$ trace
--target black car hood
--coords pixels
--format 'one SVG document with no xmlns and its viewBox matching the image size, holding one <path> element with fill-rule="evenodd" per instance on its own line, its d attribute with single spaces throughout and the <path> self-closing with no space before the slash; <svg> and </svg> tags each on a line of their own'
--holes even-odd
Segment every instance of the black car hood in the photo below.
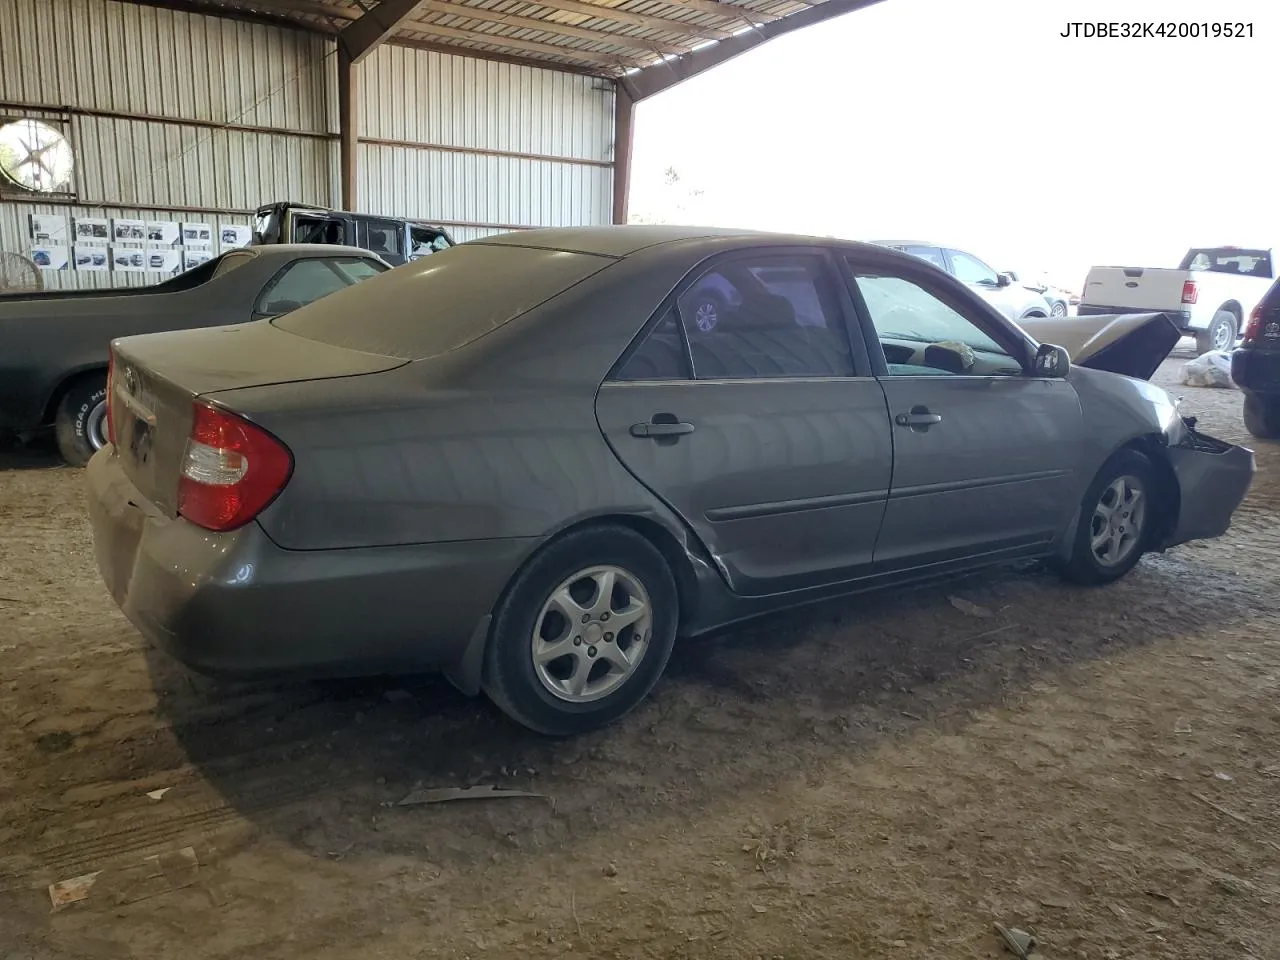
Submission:
<svg viewBox="0 0 1280 960">
<path fill-rule="evenodd" d="M 1182 332 L 1170 316 L 1164 313 L 1144 313 L 1025 320 L 1022 327 L 1039 342 L 1059 345 L 1067 349 L 1073 364 L 1148 381 L 1180 340 Z"/>
</svg>

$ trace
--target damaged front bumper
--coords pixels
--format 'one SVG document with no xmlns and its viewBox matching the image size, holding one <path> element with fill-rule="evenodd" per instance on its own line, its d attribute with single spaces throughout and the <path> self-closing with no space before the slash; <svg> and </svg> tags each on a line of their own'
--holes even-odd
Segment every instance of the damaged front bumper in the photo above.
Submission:
<svg viewBox="0 0 1280 960">
<path fill-rule="evenodd" d="M 1161 550 L 1194 540 L 1216 538 L 1228 532 L 1232 516 L 1246 496 L 1255 472 L 1255 458 L 1252 450 L 1197 432 L 1193 421 L 1189 421 L 1184 436 L 1166 448 L 1169 464 L 1177 481 L 1178 493 L 1174 518 L 1157 548 Z"/>
</svg>

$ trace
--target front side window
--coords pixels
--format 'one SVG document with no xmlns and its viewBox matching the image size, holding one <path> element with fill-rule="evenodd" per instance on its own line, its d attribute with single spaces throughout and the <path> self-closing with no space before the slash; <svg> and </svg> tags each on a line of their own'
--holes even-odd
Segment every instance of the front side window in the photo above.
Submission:
<svg viewBox="0 0 1280 960">
<path fill-rule="evenodd" d="M 977 284 L 987 286 L 998 286 L 998 278 L 996 272 L 975 257 L 959 251 L 949 249 L 948 253 L 952 266 L 952 271 L 957 278 L 967 284 Z"/>
<path fill-rule="evenodd" d="M 889 376 L 957 375 L 964 376 L 1017 376 L 1022 374 L 1021 366 L 1009 353 L 972 321 L 919 285 L 900 276 L 854 267 L 855 279 L 883 351 Z"/>
<path fill-rule="evenodd" d="M 339 290 L 384 271 L 381 266 L 370 260 L 351 258 L 336 260 L 315 258 L 296 261 L 283 269 L 267 286 L 260 298 L 257 313 L 269 316 L 278 316 L 292 311 Z"/>
<path fill-rule="evenodd" d="M 763 255 L 726 260 L 698 278 L 678 299 L 678 309 L 690 347 L 696 379 L 741 379 L 854 376 L 854 364 L 835 286 L 822 258 L 815 255 Z"/>
</svg>

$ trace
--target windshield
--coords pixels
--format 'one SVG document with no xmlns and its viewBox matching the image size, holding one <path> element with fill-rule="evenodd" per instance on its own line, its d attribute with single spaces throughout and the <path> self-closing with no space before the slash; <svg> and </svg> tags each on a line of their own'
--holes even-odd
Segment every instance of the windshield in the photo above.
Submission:
<svg viewBox="0 0 1280 960">
<path fill-rule="evenodd" d="M 447 353 L 490 332 L 612 264 L 614 259 L 579 253 L 501 245 L 486 245 L 477 242 L 454 246 L 327 297 L 272 322 L 279 328 L 310 339 L 355 350 L 408 359 L 420 359 Z"/>
<path fill-rule="evenodd" d="M 1267 250 L 1224 247 L 1222 248 L 1194 248 L 1188 251 L 1179 267 L 1183 270 L 1232 274 L 1272 279 L 1271 253 Z"/>
</svg>

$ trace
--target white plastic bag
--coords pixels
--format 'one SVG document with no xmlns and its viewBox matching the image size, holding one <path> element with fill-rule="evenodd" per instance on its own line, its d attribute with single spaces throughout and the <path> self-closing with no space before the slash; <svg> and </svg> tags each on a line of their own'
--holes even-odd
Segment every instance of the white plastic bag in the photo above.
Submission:
<svg viewBox="0 0 1280 960">
<path fill-rule="evenodd" d="M 1207 352 L 1185 363 L 1182 370 L 1182 383 L 1187 386 L 1231 389 L 1235 387 L 1230 375 L 1231 360 L 1229 352 L 1218 350 Z"/>
</svg>

